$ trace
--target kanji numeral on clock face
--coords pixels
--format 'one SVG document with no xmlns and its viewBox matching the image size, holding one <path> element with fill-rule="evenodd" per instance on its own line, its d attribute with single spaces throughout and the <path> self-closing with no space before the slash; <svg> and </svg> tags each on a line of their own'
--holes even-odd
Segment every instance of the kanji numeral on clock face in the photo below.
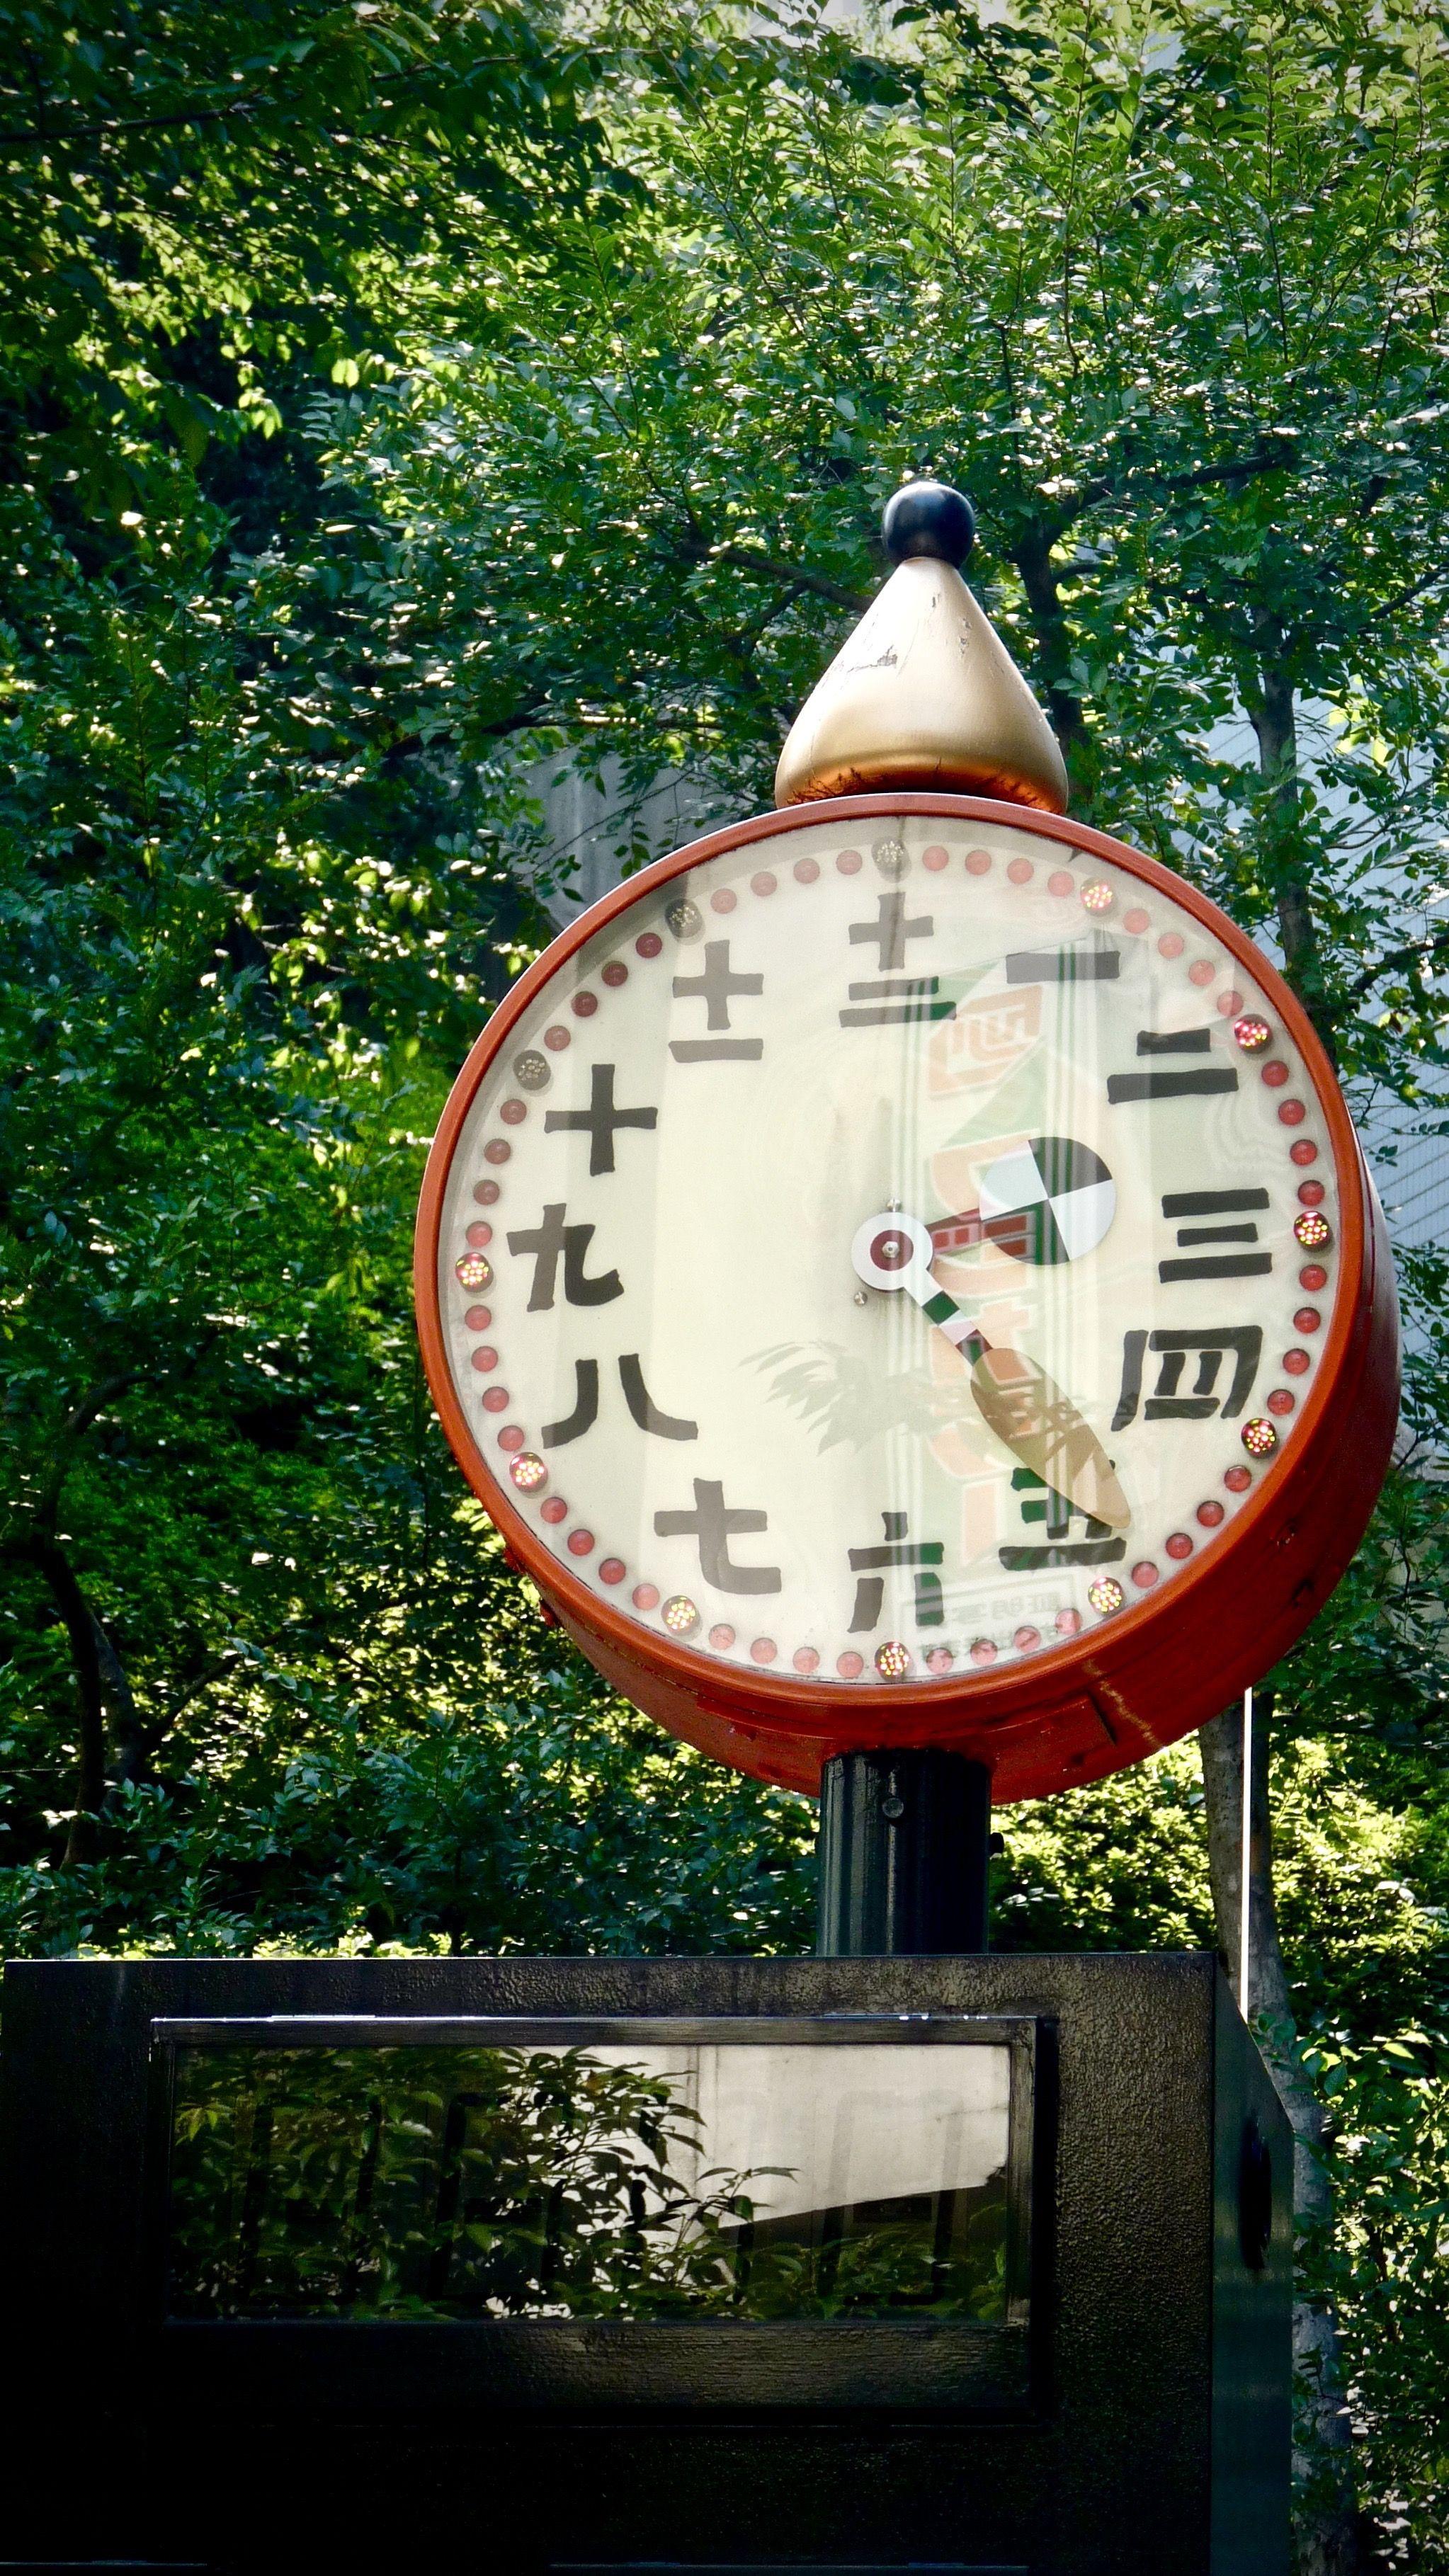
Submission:
<svg viewBox="0 0 1449 2576">
<path fill-rule="evenodd" d="M 851 1007 L 839 1013 L 841 1027 L 904 1024 L 948 1018 L 956 1007 L 952 1000 L 938 1001 L 939 980 L 936 976 L 912 977 L 900 971 L 907 966 L 906 942 L 932 936 L 935 927 L 932 916 L 907 917 L 907 897 L 899 890 L 879 895 L 877 919 L 849 924 L 850 943 L 876 946 L 878 978 L 849 984 Z"/>
<path fill-rule="evenodd" d="M 546 1131 L 583 1131 L 590 1136 L 589 1173 L 594 1177 L 615 1171 L 614 1135 L 620 1129 L 653 1130 L 657 1123 L 657 1108 L 648 1105 L 625 1110 L 614 1107 L 615 1066 L 611 1064 L 596 1064 L 592 1067 L 590 1107 L 585 1111 L 547 1111 L 545 1118 Z"/>
<path fill-rule="evenodd" d="M 707 1030 L 727 1031 L 731 1028 L 730 1003 L 737 997 L 759 997 L 765 981 L 761 973 L 735 974 L 730 967 L 729 941 L 705 943 L 703 972 L 697 976 L 675 976 L 671 989 L 676 999 L 705 1001 Z M 680 1063 L 720 1060 L 759 1060 L 763 1055 L 763 1039 L 721 1035 L 669 1042 L 671 1055 Z"/>
<path fill-rule="evenodd" d="M 1266 998 L 1252 967 L 1160 890 L 1085 876 L 1076 859 L 992 822 L 989 849 L 909 814 L 874 847 L 836 849 L 842 823 L 800 822 L 767 853 L 689 858 L 689 878 L 595 928 L 567 975 L 527 1001 L 468 1117 L 438 1254 L 449 1367 L 473 1455 L 569 1582 L 643 1627 L 638 1656 L 723 1658 L 760 1700 L 891 1681 L 991 1696 L 1013 1658 L 1066 1652 L 1123 1609 L 1146 1612 L 1211 1548 L 1229 1546 L 1243 1505 L 1316 1435 L 1346 1229 L 1293 1013 Z"/>
<path fill-rule="evenodd" d="M 566 1224 L 566 1203 L 546 1204 L 538 1227 L 509 1232 L 508 1243 L 512 1255 L 533 1257 L 536 1266 L 527 1304 L 529 1311 L 546 1311 L 554 1307 L 559 1263 L 562 1257 L 564 1297 L 567 1303 L 582 1306 L 602 1305 L 623 1294 L 623 1283 L 614 1269 L 588 1278 L 585 1267 L 595 1227 L 590 1223 Z"/>
<path fill-rule="evenodd" d="M 1004 962 L 1005 981 L 1010 985 L 1114 981 L 1120 977 L 1121 954 L 1117 946 L 1098 934 L 1088 943 L 1045 950 L 1008 952 Z"/>
<path fill-rule="evenodd" d="M 1107 1086 L 1108 1102 L 1113 1105 L 1192 1096 L 1233 1093 L 1240 1087 L 1236 1066 L 1224 1064 L 1179 1069 L 1164 1068 L 1142 1073 L 1109 1075 Z M 1211 1033 L 1205 1028 L 1178 1032 L 1138 1031 L 1136 1049 L 1139 1056 L 1203 1054 L 1210 1049 Z"/>
<path fill-rule="evenodd" d="M 728 1549 L 732 1537 L 764 1532 L 769 1524 L 766 1511 L 727 1507 L 722 1482 L 697 1478 L 693 1480 L 694 1509 L 655 1511 L 654 1530 L 660 1537 L 693 1536 L 697 1541 L 701 1572 L 705 1581 L 721 1592 L 745 1595 L 769 1594 L 780 1591 L 782 1579 L 780 1568 L 735 1565 Z"/>
<path fill-rule="evenodd" d="M 1176 1241 L 1189 1257 L 1159 1263 L 1159 1279 L 1165 1284 L 1187 1280 L 1238 1278 L 1269 1275 L 1273 1257 L 1265 1252 L 1237 1252 L 1230 1254 L 1207 1254 L 1191 1251 L 1189 1247 L 1227 1243 L 1249 1245 L 1257 1242 L 1257 1226 L 1250 1222 L 1178 1227 Z M 1162 1202 L 1163 1217 L 1169 1221 L 1197 1217 L 1239 1217 L 1269 1208 L 1269 1193 L 1261 1187 L 1236 1190 L 1188 1192 L 1165 1195 Z"/>
<path fill-rule="evenodd" d="M 937 1571 L 945 1556 L 942 1542 L 908 1542 L 906 1513 L 883 1512 L 884 1544 L 848 1550 L 848 1563 L 858 1578 L 849 1632 L 873 1631 L 880 1623 L 884 1600 L 884 1569 L 907 1567 L 915 1569 L 915 1617 L 919 1626 L 940 1626 L 944 1621 L 941 1582 Z"/>
<path fill-rule="evenodd" d="M 1125 1333 L 1121 1391 L 1110 1427 L 1120 1431 L 1136 1418 L 1141 1400 L 1144 1354 L 1149 1351 L 1160 1360 L 1159 1381 L 1143 1407 L 1144 1420 L 1175 1419 L 1235 1418 L 1241 1414 L 1253 1387 L 1260 1362 L 1263 1336 L 1258 1325 L 1212 1330 L 1136 1330 Z M 1188 1356 L 1195 1355 L 1197 1363 L 1195 1382 L 1186 1394 L 1178 1392 Z M 1219 1391 L 1223 1362 L 1232 1355 L 1233 1372 L 1219 1405 Z"/>
<path fill-rule="evenodd" d="M 630 1353 L 622 1356 L 619 1362 L 620 1378 L 630 1415 L 640 1429 L 656 1437 L 674 1440 L 688 1440 L 698 1437 L 698 1426 L 694 1421 L 669 1415 L 654 1404 L 645 1384 L 639 1355 Z"/>
<path fill-rule="evenodd" d="M 1125 1554 L 1125 1539 L 1113 1535 L 1107 1523 L 1085 1512 L 1047 1486 L 1041 1476 L 1022 1466 L 1012 1471 L 1012 1488 L 1025 1497 L 1020 1506 L 1023 1523 L 1044 1523 L 1044 1544 L 1006 1544 L 997 1551 L 1004 1571 L 1025 1572 L 1074 1565 L 1097 1565 L 1121 1561 Z M 1081 1521 L 1083 1532 L 1081 1539 L 1070 1538 L 1072 1522 Z"/>
<path fill-rule="evenodd" d="M 674 1440 L 690 1440 L 698 1437 L 698 1423 L 664 1413 L 655 1405 L 646 1386 L 639 1355 L 632 1353 L 620 1356 L 617 1368 L 629 1413 L 640 1429 L 656 1437 Z M 565 1445 L 591 1430 L 598 1417 L 600 1380 L 599 1363 L 593 1358 L 575 1360 L 575 1404 L 569 1415 L 542 1428 L 541 1446 L 549 1448 Z"/>
<path fill-rule="evenodd" d="M 877 918 L 874 922 L 862 921 L 849 924 L 850 943 L 873 945 L 877 948 L 876 967 L 881 974 L 905 970 L 907 942 L 933 936 L 934 920 L 925 914 L 909 920 L 905 893 L 898 891 L 879 894 Z"/>
</svg>

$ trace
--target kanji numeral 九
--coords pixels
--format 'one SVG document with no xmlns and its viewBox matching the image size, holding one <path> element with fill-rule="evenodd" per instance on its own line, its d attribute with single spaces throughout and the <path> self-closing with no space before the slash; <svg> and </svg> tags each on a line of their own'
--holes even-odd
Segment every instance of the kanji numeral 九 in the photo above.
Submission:
<svg viewBox="0 0 1449 2576">
<path fill-rule="evenodd" d="M 1148 1351 L 1160 1361 L 1157 1385 L 1142 1407 L 1144 1420 L 1231 1418 L 1240 1416 L 1251 1392 L 1261 1357 L 1263 1333 L 1257 1325 L 1232 1328 L 1193 1330 L 1129 1331 L 1125 1334 L 1121 1390 L 1111 1426 L 1114 1431 L 1124 1428 L 1136 1418 L 1141 1401 L 1144 1357 Z M 1196 1356 L 1196 1374 L 1189 1392 L 1179 1392 L 1188 1356 Z M 1230 1354 L 1233 1362 L 1232 1375 L 1219 1401 L 1222 1368 Z"/>
<path fill-rule="evenodd" d="M 559 1263 L 562 1258 L 564 1296 L 567 1303 L 582 1306 L 602 1305 L 624 1293 L 617 1271 L 611 1269 L 592 1278 L 585 1275 L 588 1251 L 595 1229 L 591 1223 L 567 1224 L 565 1203 L 545 1205 L 539 1226 L 508 1233 L 509 1251 L 516 1256 L 532 1256 L 536 1265 L 527 1303 L 529 1311 L 545 1311 L 554 1307 Z"/>
<path fill-rule="evenodd" d="M 885 1544 L 848 1550 L 849 1567 L 858 1576 L 850 1633 L 873 1631 L 881 1621 L 884 1598 L 884 1570 L 903 1567 L 915 1568 L 915 1616 L 918 1626 L 940 1626 L 944 1620 L 940 1575 L 934 1571 L 943 1561 L 944 1549 L 941 1542 L 910 1543 L 907 1538 L 907 1514 L 887 1511 L 882 1514 Z"/>
</svg>

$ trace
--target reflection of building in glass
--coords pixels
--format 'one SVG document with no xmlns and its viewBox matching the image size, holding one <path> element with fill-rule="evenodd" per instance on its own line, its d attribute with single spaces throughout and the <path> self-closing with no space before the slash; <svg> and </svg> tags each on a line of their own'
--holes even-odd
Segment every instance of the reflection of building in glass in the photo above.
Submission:
<svg viewBox="0 0 1449 2576">
<path fill-rule="evenodd" d="M 719 810 L 719 794 L 683 772 L 663 772 L 640 801 L 625 789 L 618 762 L 605 761 L 596 780 L 562 755 L 539 765 L 531 791 L 544 810 L 544 846 L 529 871 L 537 877 L 549 916 L 560 929 L 638 868 L 730 818 Z"/>
<path fill-rule="evenodd" d="M 989 2041 L 936 2045 L 673 2044 L 643 2036 L 629 2046 L 182 2048 L 176 2055 L 167 2200 L 167 2312 L 186 2318 L 312 2316 L 795 2320 L 885 2316 L 903 2308 L 983 2323 L 1005 2319 L 1008 2301 L 1010 2049 Z"/>
<path fill-rule="evenodd" d="M 735 2044 L 698 2047 L 664 2046 L 648 2051 L 648 2072 L 666 2076 L 678 2100 L 699 2116 L 699 2144 L 692 2174 L 677 2156 L 674 2167 L 695 2189 L 704 2170 L 754 2171 L 750 2194 L 761 2221 L 948 2192 L 979 2190 L 1003 2174 L 1009 2146 L 1009 2051 L 1003 2046 L 857 2047 Z M 597 2048 L 592 2055 L 618 2065 L 641 2064 L 639 2049 Z"/>
<path fill-rule="evenodd" d="M 667 2077 L 677 2102 L 698 2120 L 694 2148 L 673 2154 L 672 2170 L 700 2205 L 733 2175 L 744 2174 L 749 2213 L 719 2223 L 721 2246 L 748 2312 L 785 2317 L 801 2296 L 858 2316 L 912 2307 L 998 2318 L 1005 2314 L 1005 2244 L 1010 2113 L 1010 2052 L 993 2044 L 923 2048 L 751 2046 L 733 2044 L 650 2050 L 647 2070 Z M 597 2056 L 630 2064 L 630 2052 L 600 2049 Z"/>
</svg>

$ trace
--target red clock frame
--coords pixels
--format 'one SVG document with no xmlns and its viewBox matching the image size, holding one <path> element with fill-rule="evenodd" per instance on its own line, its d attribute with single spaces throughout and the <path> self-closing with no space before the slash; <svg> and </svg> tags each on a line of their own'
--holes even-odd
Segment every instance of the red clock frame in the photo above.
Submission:
<svg viewBox="0 0 1449 2576">
<path fill-rule="evenodd" d="M 1088 827 L 1012 803 L 943 793 L 895 791 L 806 803 L 714 831 L 650 867 L 589 909 L 527 970 L 493 1014 L 463 1067 L 441 1118 L 425 1174 L 416 1229 L 415 1292 L 422 1355 L 434 1402 L 458 1464 L 523 1570 L 580 1649 L 628 1699 L 703 1752 L 747 1774 L 815 1793 L 823 1760 L 839 1752 L 936 1744 L 990 1765 L 996 1803 L 1038 1796 L 1100 1778 L 1193 1730 L 1257 1681 L 1298 1637 L 1333 1591 L 1363 1535 L 1389 1463 L 1400 1399 L 1397 1297 L 1384 1219 L 1332 1069 L 1305 1012 L 1267 960 L 1215 905 L 1159 863 Z M 449 1374 L 439 1302 L 439 1233 L 446 1183 L 465 1118 L 484 1074 L 535 997 L 588 938 L 678 876 L 731 849 L 823 823 L 910 814 L 1007 827 L 1103 857 L 1177 903 L 1221 941 L 1257 979 L 1301 1053 L 1326 1118 L 1339 1196 L 1341 1265 L 1321 1362 L 1289 1450 L 1219 1538 L 1164 1594 L 1125 1608 L 1095 1629 L 1000 1674 L 978 1670 L 958 1681 L 847 1686 L 713 1665 L 619 1613 L 551 1554 L 483 1465 Z"/>
</svg>

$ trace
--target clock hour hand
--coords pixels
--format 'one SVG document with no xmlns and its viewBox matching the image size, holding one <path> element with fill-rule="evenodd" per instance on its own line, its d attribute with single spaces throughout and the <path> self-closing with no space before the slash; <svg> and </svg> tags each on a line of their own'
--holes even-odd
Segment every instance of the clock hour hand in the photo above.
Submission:
<svg viewBox="0 0 1449 2576">
<path fill-rule="evenodd" d="M 997 1437 L 1050 1488 L 1081 1511 L 1117 1529 L 1127 1527 L 1131 1513 L 1110 1461 L 1089 1424 L 1034 1360 L 1007 1347 L 989 1345 L 979 1326 L 930 1275 L 936 1251 L 931 1229 L 918 1220 L 892 1211 L 866 1219 L 852 1241 L 852 1266 L 864 1284 L 884 1291 L 904 1290 L 969 1363 L 971 1391 L 980 1414 Z"/>
</svg>

